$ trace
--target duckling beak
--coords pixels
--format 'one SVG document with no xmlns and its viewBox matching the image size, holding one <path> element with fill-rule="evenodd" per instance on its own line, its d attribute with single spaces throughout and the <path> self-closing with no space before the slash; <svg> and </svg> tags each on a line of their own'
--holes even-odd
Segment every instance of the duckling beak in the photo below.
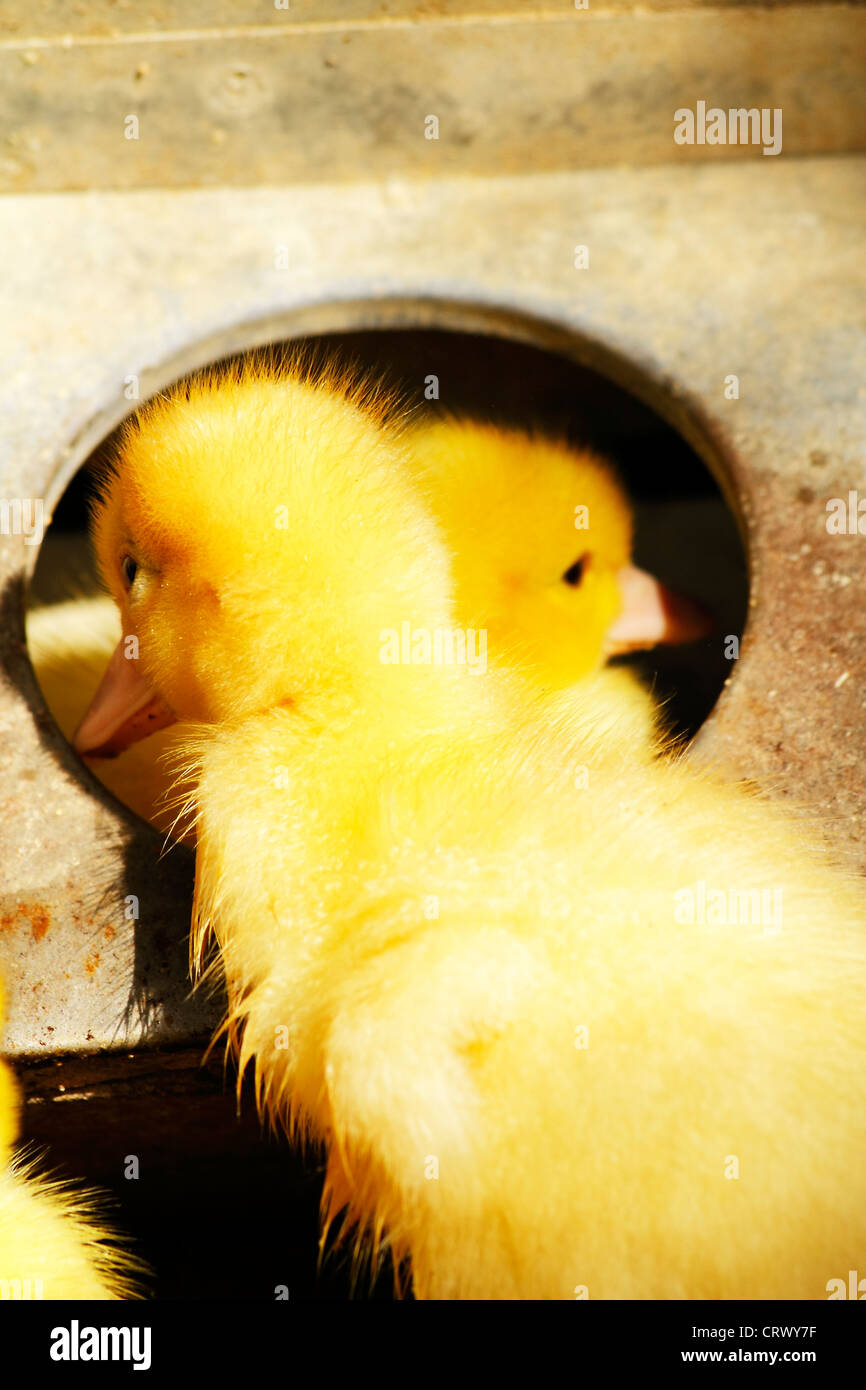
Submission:
<svg viewBox="0 0 866 1390">
<path fill-rule="evenodd" d="M 116 756 L 134 743 L 175 722 L 175 716 L 162 699 L 151 688 L 141 673 L 139 661 L 126 658 L 123 637 L 111 657 L 102 680 L 73 737 L 73 746 L 80 755 L 107 758 Z"/>
<path fill-rule="evenodd" d="M 714 626 L 711 615 L 702 605 L 667 588 L 652 575 L 630 564 L 618 572 L 617 578 L 623 598 L 623 608 L 619 617 L 607 633 L 605 652 L 607 657 L 662 644 L 680 644 L 697 640 L 708 635 Z"/>
</svg>

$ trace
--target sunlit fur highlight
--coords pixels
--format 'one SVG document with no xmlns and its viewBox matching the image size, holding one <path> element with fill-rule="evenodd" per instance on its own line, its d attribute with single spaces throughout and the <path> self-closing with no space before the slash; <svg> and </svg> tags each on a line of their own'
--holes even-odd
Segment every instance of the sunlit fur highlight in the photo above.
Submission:
<svg viewBox="0 0 866 1390">
<path fill-rule="evenodd" d="M 532 698 L 523 679 L 494 663 L 482 679 L 458 668 L 381 665 L 375 633 L 402 618 L 433 628 L 453 613 L 449 550 L 433 526 L 400 437 L 333 379 L 325 386 L 214 375 L 157 402 L 128 434 L 95 524 L 102 567 L 122 606 L 123 631 L 139 633 L 145 667 L 182 718 L 195 723 L 185 754 L 194 771 L 198 846 L 191 950 L 200 967 L 212 937 L 229 993 L 228 1039 L 254 1073 L 261 1104 L 300 1140 L 328 1149 L 325 1215 L 361 1232 L 358 1250 L 385 1242 L 419 1298 L 572 1298 L 580 1285 L 594 1298 L 825 1298 L 826 1280 L 862 1265 L 866 1251 L 866 1049 L 863 1038 L 866 920 L 861 888 L 832 866 L 816 828 L 674 759 L 651 764 L 598 727 L 598 705 L 577 687 L 566 708 Z M 725 889 L 784 888 L 784 923 L 778 935 L 750 923 L 710 928 L 677 923 L 674 895 L 700 880 Z M 130 602 L 114 569 L 127 542 L 153 567 Z M 292 525 L 276 539 L 264 522 L 278 500 L 288 505 Z M 578 1028 L 588 1028 L 589 1047 L 574 1046 Z M 724 1176 L 735 1155 L 740 1177 Z"/>
</svg>

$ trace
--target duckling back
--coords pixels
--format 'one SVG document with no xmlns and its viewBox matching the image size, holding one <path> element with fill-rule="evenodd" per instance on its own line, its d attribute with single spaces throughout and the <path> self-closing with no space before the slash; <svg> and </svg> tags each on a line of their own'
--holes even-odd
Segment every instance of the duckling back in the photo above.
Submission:
<svg viewBox="0 0 866 1390">
<path fill-rule="evenodd" d="M 862 1151 L 866 1105 L 864 913 L 860 895 L 795 825 L 757 799 L 675 765 L 642 766 L 529 723 L 522 730 L 420 748 L 413 768 L 386 758 L 354 774 L 352 795 L 331 801 L 295 746 L 285 760 L 294 771 L 275 806 L 262 799 L 280 730 L 237 732 L 206 755 L 200 795 L 199 911 L 220 940 L 243 1061 L 254 1061 L 265 1104 L 294 1129 L 329 1145 L 329 1215 L 341 1209 L 411 1262 L 416 1295 L 440 1298 L 569 1298 L 584 1287 L 593 1298 L 821 1298 L 828 1279 L 862 1261 L 866 1238 Z M 571 772 L 579 756 L 588 767 L 588 783 L 576 790 Z M 243 871 L 252 835 L 258 844 L 255 876 Z"/>
</svg>

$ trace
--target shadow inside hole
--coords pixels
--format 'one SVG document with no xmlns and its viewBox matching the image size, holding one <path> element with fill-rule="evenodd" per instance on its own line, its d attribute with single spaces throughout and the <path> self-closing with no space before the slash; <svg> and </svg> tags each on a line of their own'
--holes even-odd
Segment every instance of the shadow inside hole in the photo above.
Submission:
<svg viewBox="0 0 866 1390">
<path fill-rule="evenodd" d="M 390 329 L 322 335 L 279 346 L 308 346 L 324 354 L 335 353 L 383 376 L 400 388 L 408 403 L 421 413 L 445 409 L 516 426 L 532 426 L 565 435 L 576 443 L 591 444 L 615 462 L 634 502 L 636 518 L 635 562 L 676 590 L 700 600 L 713 614 L 716 630 L 707 638 L 684 647 L 662 647 L 616 660 L 635 668 L 663 703 L 672 732 L 692 738 L 711 711 L 732 668 L 725 654 L 725 638 L 742 635 L 748 600 L 746 561 L 736 522 L 709 470 L 685 440 L 653 411 L 605 377 L 560 355 L 512 340 L 473 333 L 437 330 Z M 57 506 L 36 567 L 31 590 L 34 603 L 43 603 L 98 590 L 86 538 L 87 499 L 92 488 L 88 466 L 78 472 Z M 91 467 L 107 454 L 113 436 L 88 461 Z M 432 377 L 436 380 L 439 400 L 426 398 Z"/>
</svg>

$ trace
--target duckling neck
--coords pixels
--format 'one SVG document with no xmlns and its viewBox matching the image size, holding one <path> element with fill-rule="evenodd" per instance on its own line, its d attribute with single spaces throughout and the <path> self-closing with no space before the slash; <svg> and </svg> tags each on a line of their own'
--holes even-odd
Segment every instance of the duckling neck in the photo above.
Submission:
<svg viewBox="0 0 866 1390">
<path fill-rule="evenodd" d="M 198 960 L 211 928 L 220 943 L 230 993 L 241 993 L 279 974 L 297 1009 L 301 1007 L 307 970 L 346 917 L 347 907 L 361 895 L 384 846 L 411 843 L 430 788 L 425 772 L 450 766 L 477 736 L 488 737 L 504 721 L 495 682 L 444 668 L 408 666 L 361 699 L 348 688 L 313 706 L 281 705 L 249 717 L 234 726 L 215 727 L 199 750 L 197 876 L 194 947 Z"/>
<path fill-rule="evenodd" d="M 343 685 L 318 694 L 316 700 L 291 702 L 298 716 L 296 735 L 298 744 L 312 748 L 351 743 L 353 759 L 359 760 L 366 751 L 374 764 L 382 748 L 405 749 L 410 755 L 413 746 L 432 738 L 458 738 L 494 718 L 500 704 L 504 679 L 497 671 L 472 674 L 470 668 L 432 662 L 383 663 L 374 680 L 367 682 L 350 679 Z"/>
</svg>

